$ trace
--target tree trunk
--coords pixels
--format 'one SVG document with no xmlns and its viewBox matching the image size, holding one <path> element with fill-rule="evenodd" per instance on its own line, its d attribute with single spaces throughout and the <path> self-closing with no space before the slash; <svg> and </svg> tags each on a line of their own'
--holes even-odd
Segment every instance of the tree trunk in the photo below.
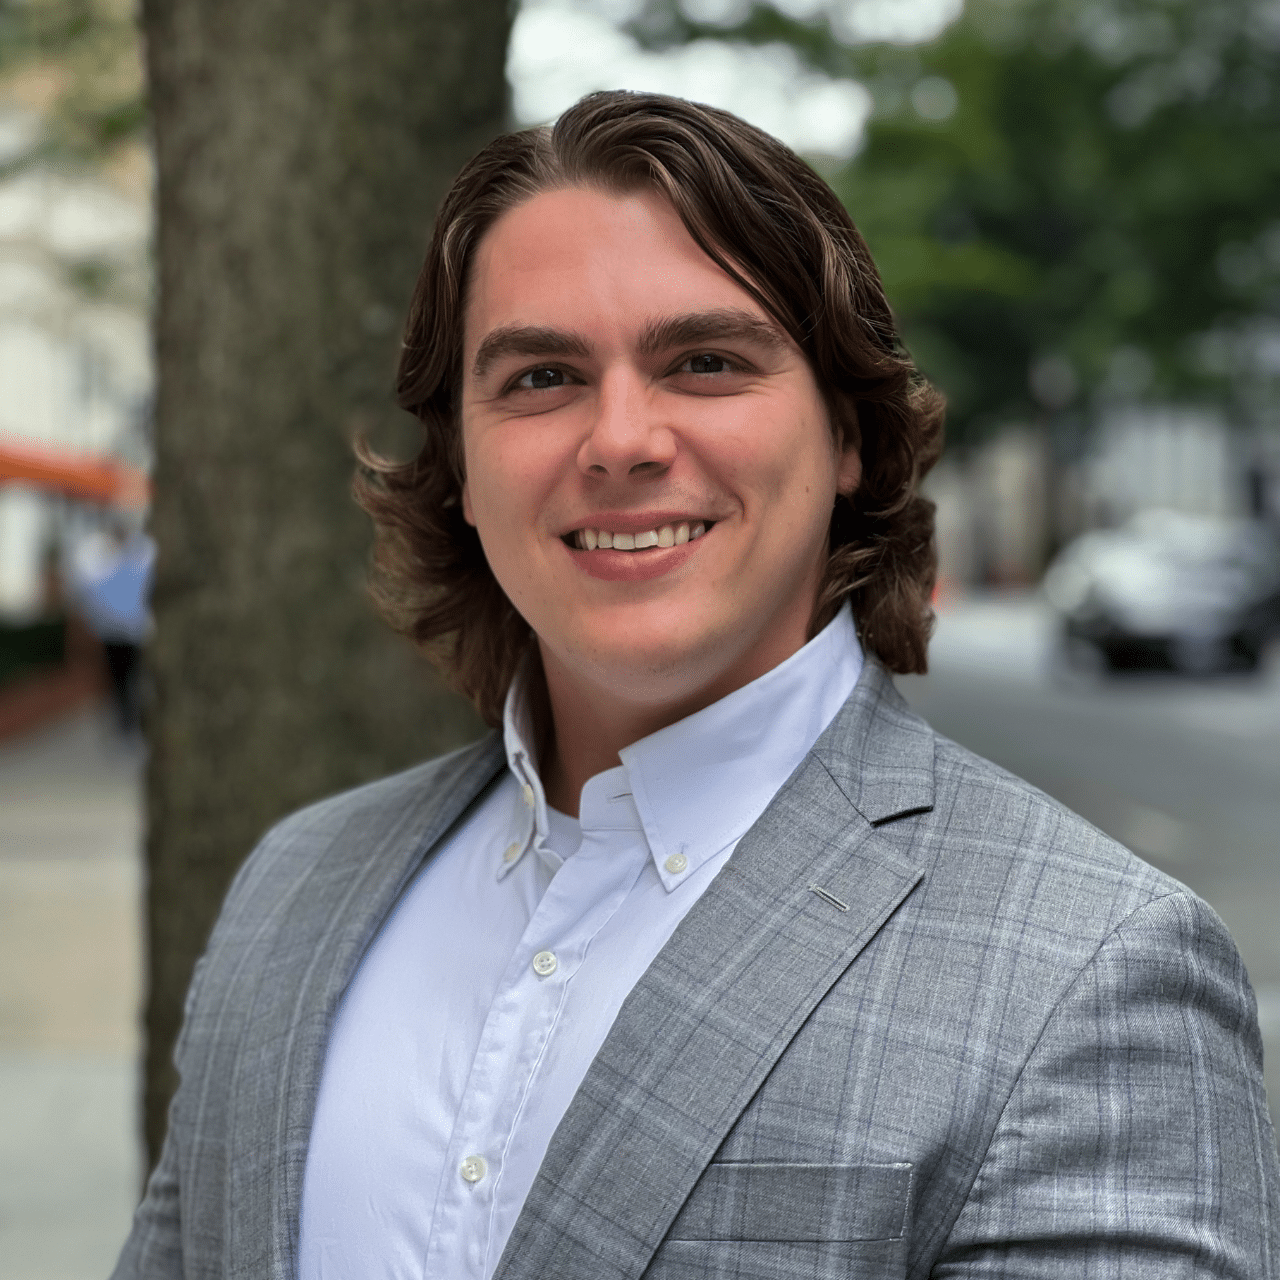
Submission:
<svg viewBox="0 0 1280 1280">
<path fill-rule="evenodd" d="M 370 540 L 367 520 L 349 498 L 352 435 L 366 429 L 376 441 L 407 434 L 391 394 L 398 334 L 438 200 L 462 161 L 505 125 L 508 0 L 147 0 L 143 3 L 158 157 L 159 281 L 155 533 L 160 547 L 151 666 L 148 870 L 149 990 L 146 1017 L 145 1130 L 152 1162 L 157 1159 L 176 1078 L 170 1059 L 188 979 L 233 873 L 267 826 L 295 807 L 461 743 L 480 731 L 478 721 L 375 616 L 363 590 Z"/>
</svg>

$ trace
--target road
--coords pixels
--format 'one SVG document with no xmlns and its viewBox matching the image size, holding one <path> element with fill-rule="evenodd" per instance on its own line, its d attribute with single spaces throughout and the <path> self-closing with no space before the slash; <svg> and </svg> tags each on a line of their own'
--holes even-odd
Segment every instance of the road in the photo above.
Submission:
<svg viewBox="0 0 1280 1280">
<path fill-rule="evenodd" d="M 939 731 L 1042 788 L 1205 898 L 1222 917 L 1240 948 L 1258 997 L 1264 1039 L 1267 1085 L 1274 1120 L 1280 1118 L 1280 650 L 1272 653 L 1261 676 L 1190 680 L 1172 676 L 1086 677 L 1065 672 L 1056 661 L 1054 618 L 1037 596 L 970 601 L 941 613 L 931 649 L 931 674 L 897 680 L 904 695 Z"/>
</svg>

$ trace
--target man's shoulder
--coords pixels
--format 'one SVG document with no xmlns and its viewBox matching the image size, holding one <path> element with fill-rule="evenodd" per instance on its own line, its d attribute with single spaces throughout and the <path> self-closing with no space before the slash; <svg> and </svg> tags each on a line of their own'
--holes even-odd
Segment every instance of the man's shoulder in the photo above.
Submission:
<svg viewBox="0 0 1280 1280">
<path fill-rule="evenodd" d="M 480 786 L 494 774 L 501 759 L 501 746 L 497 733 L 491 733 L 449 753 L 314 802 L 282 819 L 265 836 L 262 844 L 331 839 L 335 833 L 352 827 L 389 827 L 430 813 L 442 800 L 471 785 Z"/>
<path fill-rule="evenodd" d="M 983 927 L 1022 927 L 1041 916 L 1049 934 L 1056 919 L 1069 918 L 1089 935 L 1110 928 L 1144 904 L 1171 893 L 1194 899 L 1192 892 L 1030 782 L 938 733 L 906 702 L 887 671 L 872 658 L 853 694 L 816 748 L 816 755 L 862 816 L 905 861 L 925 874 L 925 897 L 943 911 Z"/>
<path fill-rule="evenodd" d="M 229 893 L 224 914 L 253 901 L 264 908 L 283 893 L 292 893 L 317 871 L 323 870 L 325 881 L 341 882 L 345 871 L 363 871 L 386 851 L 396 851 L 399 857 L 409 843 L 425 849 L 449 829 L 497 774 L 503 757 L 499 735 L 491 733 L 472 744 L 391 775 L 317 801 L 281 819 L 264 836 L 243 865 Z"/>
<path fill-rule="evenodd" d="M 1160 898 L 1181 898 L 1196 916 L 1216 919 L 1211 909 L 1188 888 L 1054 798 L 1022 778 L 941 735 L 935 734 L 936 796 L 927 824 L 931 834 L 932 872 L 941 899 L 957 894 L 957 910 L 986 919 L 993 929 L 1015 929 L 1026 946 L 1036 937 L 1061 956 L 1078 951 L 1080 960 L 1124 924 Z"/>
<path fill-rule="evenodd" d="M 1015 845 L 1026 851 L 1051 850 L 1067 864 L 1079 861 L 1106 871 L 1151 882 L 1154 891 L 1182 886 L 1056 798 L 1020 776 L 934 731 L 938 815 L 956 835 L 981 834 L 1001 848 Z"/>
</svg>

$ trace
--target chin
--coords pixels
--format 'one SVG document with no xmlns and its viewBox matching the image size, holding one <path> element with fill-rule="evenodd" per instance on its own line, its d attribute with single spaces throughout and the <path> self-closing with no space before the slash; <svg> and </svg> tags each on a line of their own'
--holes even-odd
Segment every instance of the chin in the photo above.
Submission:
<svg viewBox="0 0 1280 1280">
<path fill-rule="evenodd" d="M 638 620 L 616 633 L 584 643 L 577 653 L 568 655 L 565 664 L 587 676 L 601 688 L 626 701 L 655 706 L 686 700 L 720 681 L 739 659 L 728 636 L 713 633 L 689 634 L 688 629 L 674 633 L 650 627 L 646 630 Z M 639 641 L 638 630 L 646 637 Z"/>
</svg>

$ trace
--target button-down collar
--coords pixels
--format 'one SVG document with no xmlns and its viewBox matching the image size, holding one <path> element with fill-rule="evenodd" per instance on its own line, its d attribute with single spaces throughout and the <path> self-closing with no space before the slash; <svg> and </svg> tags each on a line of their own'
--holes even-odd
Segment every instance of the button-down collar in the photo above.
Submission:
<svg viewBox="0 0 1280 1280">
<path fill-rule="evenodd" d="M 662 885 L 670 892 L 689 879 L 709 859 L 740 839 L 802 760 L 851 693 L 864 661 L 847 604 L 819 635 L 771 671 L 707 707 L 622 749 L 620 766 L 595 775 L 582 788 L 578 815 L 582 830 L 633 829 L 643 835 Z M 563 860 L 549 845 L 548 807 L 537 768 L 531 708 L 526 692 L 527 664 L 513 683 L 504 708 L 504 737 L 509 767 L 525 799 L 514 807 L 511 841 L 521 852 L 506 862 L 498 852 L 498 876 L 505 876 L 532 847 L 553 871 Z"/>
<path fill-rule="evenodd" d="M 509 771 L 514 778 L 521 800 L 513 808 L 511 830 L 498 869 L 499 878 L 506 876 L 521 860 L 530 847 L 534 847 L 553 872 L 563 861 L 547 844 L 550 828 L 547 802 L 539 774 L 532 706 L 527 693 L 530 662 L 522 663 L 506 697 L 504 708 L 504 743 Z"/>
</svg>

